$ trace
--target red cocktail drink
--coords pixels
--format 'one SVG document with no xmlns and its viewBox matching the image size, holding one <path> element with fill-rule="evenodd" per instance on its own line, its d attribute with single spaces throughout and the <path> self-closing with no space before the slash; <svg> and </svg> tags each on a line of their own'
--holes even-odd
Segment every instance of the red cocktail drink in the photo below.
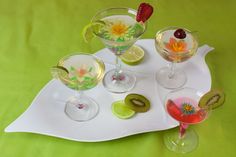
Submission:
<svg viewBox="0 0 236 157">
<path fill-rule="evenodd" d="M 185 97 L 181 97 L 173 100 L 168 99 L 166 106 L 168 112 L 171 116 L 172 118 L 176 119 L 176 120 L 184 123 L 193 124 L 198 123 L 204 120 L 207 115 L 208 112 L 206 110 L 199 107 L 198 108 L 198 103 L 194 100 L 190 98 Z"/>
</svg>

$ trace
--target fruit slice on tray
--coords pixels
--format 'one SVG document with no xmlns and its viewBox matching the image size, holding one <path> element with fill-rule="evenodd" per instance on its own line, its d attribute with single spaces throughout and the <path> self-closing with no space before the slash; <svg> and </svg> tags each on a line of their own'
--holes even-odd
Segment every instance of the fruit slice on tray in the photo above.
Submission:
<svg viewBox="0 0 236 157">
<path fill-rule="evenodd" d="M 130 94 L 125 97 L 125 100 L 116 101 L 113 103 L 112 104 L 112 113 L 119 118 L 124 119 L 126 119 L 130 118 L 135 115 L 136 112 L 147 112 L 150 108 L 150 102 L 147 98 L 142 95 L 138 94 Z"/>
<path fill-rule="evenodd" d="M 223 91 L 218 89 L 214 89 L 216 90 L 212 90 L 208 92 L 204 95 L 202 97 L 199 102 L 199 107 L 204 108 L 214 109 L 219 107 L 222 106 L 225 100 L 225 95 Z"/>
<path fill-rule="evenodd" d="M 120 56 L 120 59 L 125 63 L 129 65 L 136 65 L 140 63 L 143 59 L 145 54 L 145 52 L 141 47 L 134 45 L 133 46 Z"/>
<path fill-rule="evenodd" d="M 125 103 L 128 107 L 129 105 L 129 108 L 137 112 L 147 112 L 150 108 L 150 102 L 147 98 L 142 95 L 136 94 L 130 94 L 126 96 L 125 99 Z"/>
<path fill-rule="evenodd" d="M 112 104 L 112 113 L 119 118 L 123 119 L 127 119 L 132 117 L 133 115 L 134 117 L 135 111 L 131 110 L 124 102 L 123 100 L 119 100 L 121 101 L 116 101 L 113 103 Z"/>
</svg>

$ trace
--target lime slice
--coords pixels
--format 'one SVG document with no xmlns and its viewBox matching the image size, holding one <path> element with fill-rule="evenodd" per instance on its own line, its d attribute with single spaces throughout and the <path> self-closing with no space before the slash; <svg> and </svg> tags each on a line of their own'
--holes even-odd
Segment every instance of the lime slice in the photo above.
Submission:
<svg viewBox="0 0 236 157">
<path fill-rule="evenodd" d="M 112 104 L 112 113 L 119 118 L 123 119 L 127 119 L 132 117 L 135 113 L 136 112 L 132 110 L 126 106 L 123 100 L 119 101 L 117 101 L 113 103 Z"/>
<path fill-rule="evenodd" d="M 101 28 L 102 27 L 106 24 L 102 21 L 97 21 L 92 23 L 91 23 L 85 26 L 82 32 L 83 38 L 86 43 L 90 42 L 95 36 L 94 33 L 98 33 Z"/>
<path fill-rule="evenodd" d="M 67 86 L 72 89 L 77 89 L 78 85 L 77 80 L 73 80 L 73 79 L 69 77 L 69 71 L 65 68 L 61 66 L 53 66 L 51 69 L 51 73 L 53 77 L 53 78 L 58 79 Z"/>
<path fill-rule="evenodd" d="M 145 53 L 143 49 L 141 47 L 134 45 L 129 49 L 125 52 L 125 53 L 120 56 L 121 60 L 125 63 L 129 65 L 136 65 L 140 63 L 144 57 Z"/>
<path fill-rule="evenodd" d="M 62 78 L 68 77 L 69 72 L 68 71 L 67 69 L 61 66 L 53 66 L 51 69 L 51 73 L 53 77 L 57 79 Z"/>
</svg>

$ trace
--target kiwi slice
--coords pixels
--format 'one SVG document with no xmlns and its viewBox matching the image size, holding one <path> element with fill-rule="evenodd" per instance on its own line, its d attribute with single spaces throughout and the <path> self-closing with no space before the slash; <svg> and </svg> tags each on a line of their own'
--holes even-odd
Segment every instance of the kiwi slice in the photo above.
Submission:
<svg viewBox="0 0 236 157">
<path fill-rule="evenodd" d="M 136 94 L 130 94 L 126 96 L 124 102 L 125 100 L 125 103 L 128 107 L 136 112 L 145 112 L 149 110 L 150 108 L 150 102 L 147 98 L 142 95 Z"/>
<path fill-rule="evenodd" d="M 215 90 L 212 90 L 208 92 L 204 95 L 201 98 L 198 105 L 199 107 L 203 108 L 208 107 L 206 108 L 214 109 L 222 105 L 223 105 L 223 104 L 225 100 L 225 95 L 223 91 L 218 89 L 213 89 Z"/>
</svg>

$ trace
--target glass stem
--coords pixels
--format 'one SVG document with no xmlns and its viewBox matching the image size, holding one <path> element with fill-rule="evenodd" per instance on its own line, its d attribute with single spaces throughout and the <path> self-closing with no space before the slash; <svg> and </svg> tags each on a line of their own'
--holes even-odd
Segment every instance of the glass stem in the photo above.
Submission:
<svg viewBox="0 0 236 157">
<path fill-rule="evenodd" d="M 118 79 L 120 75 L 121 71 L 121 65 L 120 60 L 118 55 L 116 55 L 116 60 L 115 64 L 116 64 L 115 74 L 115 78 L 117 78 Z"/>
<path fill-rule="evenodd" d="M 81 99 L 81 96 L 82 98 L 84 94 L 83 91 L 79 90 L 76 90 L 75 95 L 75 96 L 77 99 Z"/>
<path fill-rule="evenodd" d="M 184 123 L 181 123 L 180 121 L 179 130 L 179 137 L 180 139 L 183 138 L 184 134 L 185 136 L 186 130 L 187 129 L 189 125 Z"/>
<path fill-rule="evenodd" d="M 80 100 L 84 99 L 85 96 L 83 91 L 79 90 L 77 90 L 75 94 L 76 99 L 78 99 L 78 103 L 74 104 L 79 110 L 86 108 L 87 105 L 82 101 Z"/>
<path fill-rule="evenodd" d="M 175 73 L 175 64 L 176 63 L 173 62 L 169 63 L 169 66 L 170 72 L 168 76 L 170 80 L 171 79 L 174 77 Z"/>
</svg>

